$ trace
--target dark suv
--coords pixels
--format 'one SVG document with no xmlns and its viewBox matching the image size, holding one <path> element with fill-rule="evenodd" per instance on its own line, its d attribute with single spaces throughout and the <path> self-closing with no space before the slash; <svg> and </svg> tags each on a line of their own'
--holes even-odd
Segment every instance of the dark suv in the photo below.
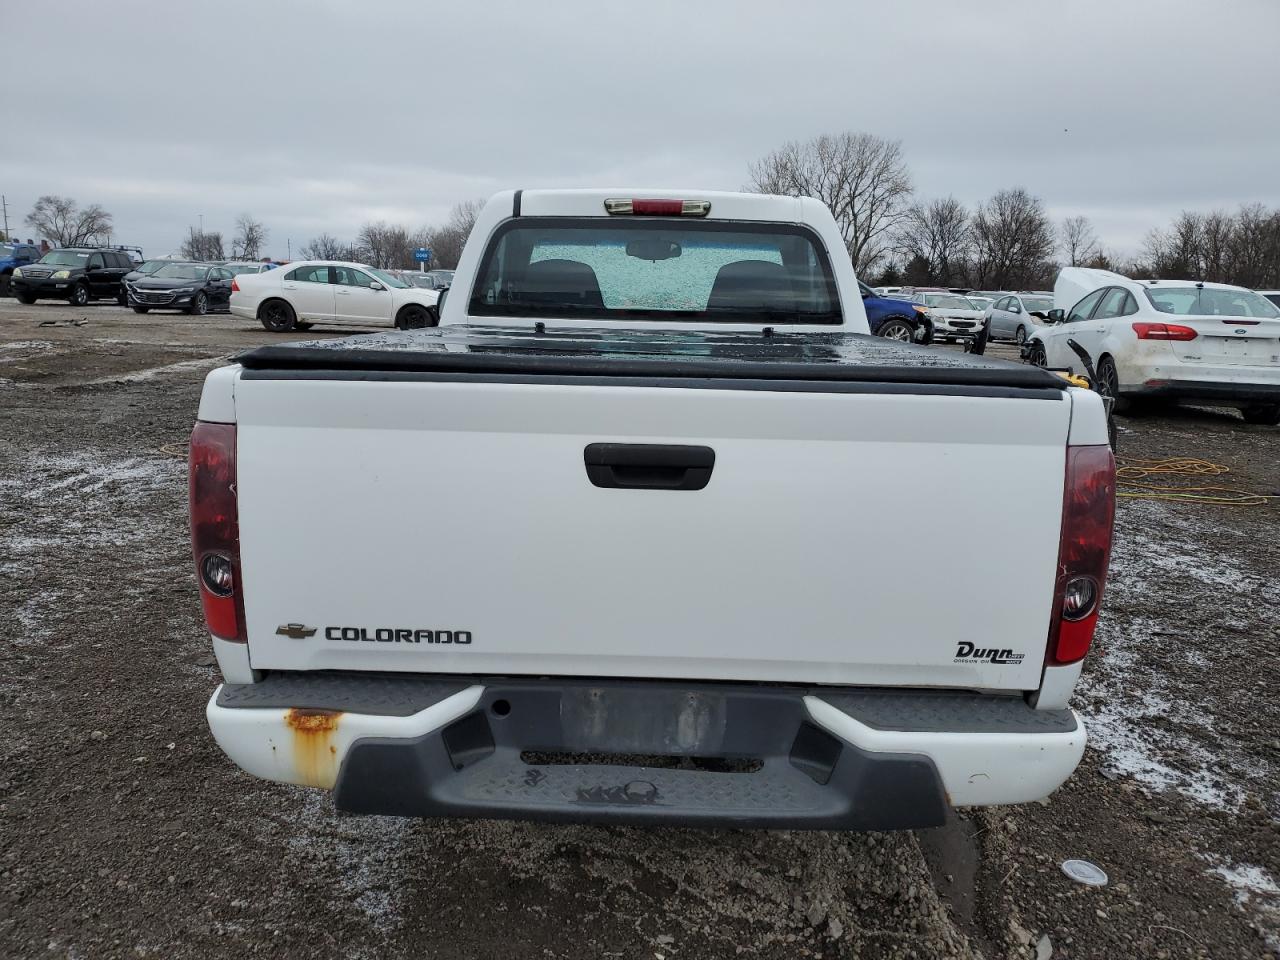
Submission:
<svg viewBox="0 0 1280 960">
<path fill-rule="evenodd" d="M 82 306 L 95 299 L 112 299 L 122 305 L 127 305 L 126 292 L 122 282 L 123 277 L 133 269 L 133 263 L 125 252 L 118 250 L 85 247 L 53 250 L 43 256 L 37 263 L 15 269 L 11 278 L 12 293 L 21 303 L 30 304 L 39 299 L 65 299 L 73 305 Z"/>
</svg>

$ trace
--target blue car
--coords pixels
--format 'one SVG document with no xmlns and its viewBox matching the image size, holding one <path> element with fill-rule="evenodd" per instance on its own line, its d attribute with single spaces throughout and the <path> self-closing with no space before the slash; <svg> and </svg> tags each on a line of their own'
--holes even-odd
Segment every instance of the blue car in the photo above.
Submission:
<svg viewBox="0 0 1280 960">
<path fill-rule="evenodd" d="M 881 297 L 859 280 L 860 291 L 871 334 L 899 341 L 927 344 L 933 340 L 933 327 L 926 308 L 905 300 Z"/>
<path fill-rule="evenodd" d="M 32 244 L 16 241 L 0 242 L 0 296 L 8 296 L 10 292 L 10 280 L 14 269 L 37 261 L 42 257 L 38 248 Z"/>
</svg>

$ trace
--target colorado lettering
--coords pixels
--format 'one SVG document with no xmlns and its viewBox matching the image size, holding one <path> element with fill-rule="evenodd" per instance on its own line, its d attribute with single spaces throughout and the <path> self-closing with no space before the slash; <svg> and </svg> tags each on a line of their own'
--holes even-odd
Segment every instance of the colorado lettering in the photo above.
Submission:
<svg viewBox="0 0 1280 960">
<path fill-rule="evenodd" d="M 355 642 L 363 642 L 467 645 L 472 643 L 472 631 L 449 629 L 344 627 L 330 626 L 325 628 L 325 639 Z"/>
</svg>

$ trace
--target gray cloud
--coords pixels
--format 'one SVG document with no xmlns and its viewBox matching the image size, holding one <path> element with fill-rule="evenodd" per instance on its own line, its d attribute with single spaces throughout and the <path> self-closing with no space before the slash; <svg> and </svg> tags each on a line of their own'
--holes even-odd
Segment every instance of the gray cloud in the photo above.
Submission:
<svg viewBox="0 0 1280 960">
<path fill-rule="evenodd" d="M 57 51 L 49 46 L 50 9 L 37 3 L 7 6 L 5 75 L 32 92 L 8 99 L 0 161 L 0 188 L 9 198 L 11 224 L 44 192 L 106 205 L 116 216 L 118 239 L 167 253 L 198 218 L 230 237 L 236 214 L 248 210 L 267 223 L 278 257 L 323 230 L 350 238 L 365 219 L 439 222 L 453 203 L 509 186 L 637 184 L 733 189 L 745 182 L 747 163 L 786 140 L 853 128 L 902 139 L 921 195 L 953 194 L 970 205 L 1005 186 L 1020 185 L 1045 198 L 1055 216 L 1088 213 L 1109 245 L 1129 250 L 1179 210 L 1236 206 L 1252 199 L 1280 206 L 1280 131 L 1273 122 L 1280 75 L 1270 43 L 1280 32 L 1280 7 L 1273 0 L 1133 2 L 819 2 L 471 3 L 459 9 L 418 3 L 102 3 L 65 0 L 57 6 Z"/>
</svg>

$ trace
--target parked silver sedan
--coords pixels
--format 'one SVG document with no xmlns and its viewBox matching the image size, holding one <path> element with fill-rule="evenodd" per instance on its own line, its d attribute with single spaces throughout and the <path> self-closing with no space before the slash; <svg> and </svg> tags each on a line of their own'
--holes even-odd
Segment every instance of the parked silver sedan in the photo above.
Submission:
<svg viewBox="0 0 1280 960">
<path fill-rule="evenodd" d="M 1053 297 L 1031 294 L 1010 294 L 998 299 L 985 310 L 985 318 L 989 324 L 989 336 L 998 339 L 1012 339 L 1021 344 L 1039 327 L 1045 323 L 1048 313 L 1053 307 Z"/>
</svg>

